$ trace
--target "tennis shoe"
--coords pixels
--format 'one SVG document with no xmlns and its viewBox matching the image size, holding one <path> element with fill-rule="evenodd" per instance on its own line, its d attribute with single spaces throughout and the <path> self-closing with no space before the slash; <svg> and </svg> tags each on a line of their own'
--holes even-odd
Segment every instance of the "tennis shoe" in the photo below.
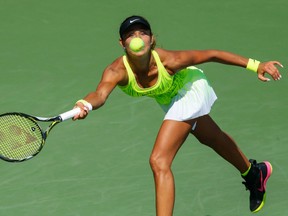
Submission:
<svg viewBox="0 0 288 216">
<path fill-rule="evenodd" d="M 263 207 L 265 203 L 266 195 L 266 185 L 267 181 L 271 175 L 272 173 L 272 165 L 267 161 L 262 162 L 257 164 L 256 160 L 249 160 L 251 164 L 251 167 L 248 173 L 244 178 L 245 182 L 241 182 L 246 186 L 246 190 L 250 190 L 250 208 L 251 212 L 255 213 L 261 210 Z"/>
</svg>

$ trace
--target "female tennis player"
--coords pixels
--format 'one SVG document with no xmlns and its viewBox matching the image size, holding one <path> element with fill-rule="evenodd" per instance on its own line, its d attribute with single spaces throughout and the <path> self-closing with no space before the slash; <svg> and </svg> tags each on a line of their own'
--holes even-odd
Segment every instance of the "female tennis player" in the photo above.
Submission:
<svg viewBox="0 0 288 216">
<path fill-rule="evenodd" d="M 149 23 L 146 19 L 140 16 L 131 16 L 124 20 L 120 27 L 120 43 L 126 54 L 118 58 L 104 70 L 102 78 L 97 88 L 81 100 L 77 101 L 75 107 L 80 107 L 82 112 L 73 119 L 83 119 L 87 116 L 89 109 L 96 110 L 103 105 L 112 91 L 117 86 L 130 96 L 146 96 L 154 98 L 166 113 L 155 142 L 150 158 L 150 163 L 154 176 L 156 196 L 156 216 L 172 216 L 175 197 L 175 188 L 173 175 L 171 167 L 175 155 L 189 134 L 194 135 L 201 143 L 210 147 L 238 170 L 245 181 L 245 186 L 250 192 L 250 210 L 255 213 L 263 207 L 266 195 L 266 183 L 272 172 L 272 167 L 269 161 L 258 163 L 254 160 L 248 160 L 231 137 L 218 126 L 209 114 L 211 108 L 217 97 L 202 71 L 194 66 L 208 62 L 214 62 L 242 67 L 255 71 L 261 81 L 269 81 L 267 74 L 274 80 L 279 80 L 281 76 L 276 66 L 283 66 L 277 61 L 261 62 L 243 57 L 229 52 L 217 50 L 198 50 L 172 51 L 154 47 L 156 42 Z M 133 38 L 137 38 L 137 43 L 133 42 Z"/>
</svg>

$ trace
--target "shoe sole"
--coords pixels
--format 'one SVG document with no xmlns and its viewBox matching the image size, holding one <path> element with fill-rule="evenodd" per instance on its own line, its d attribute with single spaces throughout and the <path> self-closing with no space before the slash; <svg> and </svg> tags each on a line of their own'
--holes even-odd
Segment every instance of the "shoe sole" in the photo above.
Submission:
<svg viewBox="0 0 288 216">
<path fill-rule="evenodd" d="M 265 192 L 263 198 L 263 200 L 259 207 L 255 210 L 251 212 L 256 213 L 262 209 L 265 203 L 266 199 L 266 184 L 273 171 L 273 168 L 270 162 L 266 161 L 262 162 L 266 165 L 267 170 L 267 174 L 265 179 L 264 180 L 264 187 L 263 185 Z"/>
</svg>

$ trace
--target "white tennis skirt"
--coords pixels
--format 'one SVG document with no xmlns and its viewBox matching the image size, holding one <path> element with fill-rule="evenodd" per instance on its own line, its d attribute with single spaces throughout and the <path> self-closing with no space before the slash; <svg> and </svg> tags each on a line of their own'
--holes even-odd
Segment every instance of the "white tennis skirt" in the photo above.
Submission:
<svg viewBox="0 0 288 216">
<path fill-rule="evenodd" d="M 213 89 L 208 82 L 204 75 L 203 78 L 199 79 L 186 83 L 186 85 L 179 90 L 177 95 L 173 97 L 171 103 L 166 105 L 160 104 L 162 108 L 166 113 L 164 120 L 170 120 L 183 121 L 197 118 L 204 115 L 209 114 L 210 110 L 211 110 L 212 106 L 217 99 L 217 97 Z"/>
</svg>

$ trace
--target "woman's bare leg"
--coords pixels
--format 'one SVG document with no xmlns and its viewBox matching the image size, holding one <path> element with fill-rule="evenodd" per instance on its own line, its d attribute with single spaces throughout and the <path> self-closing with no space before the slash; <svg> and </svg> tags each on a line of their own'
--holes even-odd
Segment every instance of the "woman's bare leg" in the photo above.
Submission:
<svg viewBox="0 0 288 216">
<path fill-rule="evenodd" d="M 174 179 L 171 167 L 173 160 L 179 149 L 186 139 L 190 132 L 202 143 L 210 147 L 214 150 L 221 156 L 235 167 L 243 174 L 248 168 L 250 164 L 248 160 L 242 152 L 237 146 L 234 140 L 229 135 L 222 131 L 209 115 L 206 115 L 195 119 L 184 122 L 165 120 L 160 129 L 153 149 L 150 158 L 150 163 L 154 176 L 156 195 L 156 216 L 172 216 L 173 212 L 175 197 L 175 190 Z M 197 120 L 196 128 L 193 131 L 192 128 Z"/>
<path fill-rule="evenodd" d="M 154 175 L 156 198 L 156 216 L 172 216 L 173 212 L 175 196 L 175 192 L 174 179 L 171 167 L 172 162 L 177 152 L 183 143 L 186 139 L 191 130 L 191 126 L 190 123 L 194 121 L 188 123 L 168 120 L 165 120 L 162 125 L 159 131 L 156 141 L 150 157 L 150 164 Z"/>
<path fill-rule="evenodd" d="M 240 173 L 246 172 L 250 165 L 250 163 L 246 157 L 243 153 L 238 147 L 234 140 L 226 133 L 224 133 L 208 114 L 197 119 L 197 124 L 195 129 L 191 132 L 201 143 L 206 145 L 210 147 L 221 156 L 240 171 Z"/>
</svg>

